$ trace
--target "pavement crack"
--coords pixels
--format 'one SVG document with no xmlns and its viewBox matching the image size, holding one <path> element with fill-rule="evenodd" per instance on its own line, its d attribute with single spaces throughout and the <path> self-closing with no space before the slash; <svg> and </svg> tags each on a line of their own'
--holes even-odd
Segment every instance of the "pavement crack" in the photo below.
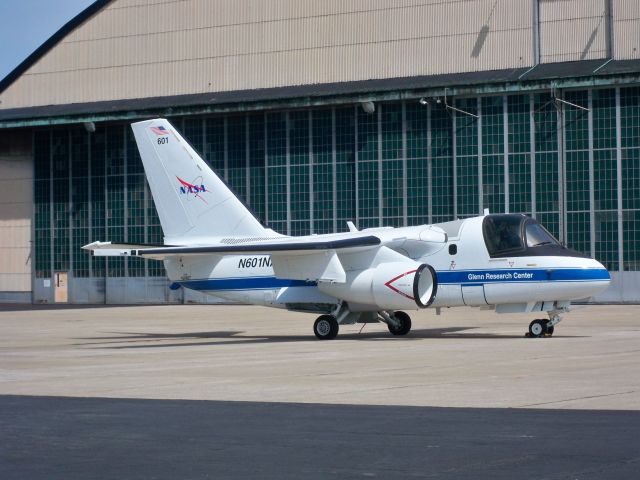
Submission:
<svg viewBox="0 0 640 480">
<path fill-rule="evenodd" d="M 633 394 L 639 392 L 636 390 L 629 391 L 620 392 L 605 394 L 597 395 L 585 396 L 553 401 L 536 403 L 520 405 L 516 408 L 526 408 L 538 406 L 562 403 L 580 400 L 585 400 L 597 398 L 609 397 L 623 395 Z"/>
</svg>

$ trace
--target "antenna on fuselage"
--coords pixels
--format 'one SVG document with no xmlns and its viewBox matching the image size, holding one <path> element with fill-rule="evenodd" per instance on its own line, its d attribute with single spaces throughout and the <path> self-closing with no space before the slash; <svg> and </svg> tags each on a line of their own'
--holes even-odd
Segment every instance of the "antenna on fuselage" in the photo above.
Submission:
<svg viewBox="0 0 640 480">
<path fill-rule="evenodd" d="M 352 221 L 347 221 L 347 225 L 350 232 L 357 232 L 359 231 Z"/>
</svg>

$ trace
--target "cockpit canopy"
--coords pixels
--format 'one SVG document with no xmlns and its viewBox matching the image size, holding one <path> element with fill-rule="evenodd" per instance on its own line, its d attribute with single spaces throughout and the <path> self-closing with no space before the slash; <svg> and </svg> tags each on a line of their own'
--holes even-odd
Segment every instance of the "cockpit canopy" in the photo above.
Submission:
<svg viewBox="0 0 640 480">
<path fill-rule="evenodd" d="M 519 256 L 559 255 L 564 256 L 584 256 L 576 252 L 565 248 L 541 225 L 535 219 L 519 214 L 496 214 L 485 216 L 483 222 L 483 237 L 490 257 Z"/>
</svg>

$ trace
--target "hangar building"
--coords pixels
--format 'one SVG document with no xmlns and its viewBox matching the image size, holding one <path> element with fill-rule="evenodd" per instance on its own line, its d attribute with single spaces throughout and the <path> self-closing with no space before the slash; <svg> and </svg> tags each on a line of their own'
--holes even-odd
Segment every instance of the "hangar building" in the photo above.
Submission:
<svg viewBox="0 0 640 480">
<path fill-rule="evenodd" d="M 612 272 L 613 284 L 597 301 L 640 302 L 640 1 L 628 0 L 99 0 L 55 34 L 0 83 L 0 301 L 115 303 L 205 301 L 196 294 L 170 290 L 160 263 L 131 258 L 93 259 L 79 247 L 95 240 L 159 243 L 163 237 L 129 125 L 132 121 L 157 116 L 168 117 L 268 226 L 283 233 L 298 235 L 346 230 L 347 219 L 361 228 L 383 225 L 398 226 L 445 221 L 490 212 L 524 212 L 537 218 L 563 242 L 600 260 Z"/>
</svg>

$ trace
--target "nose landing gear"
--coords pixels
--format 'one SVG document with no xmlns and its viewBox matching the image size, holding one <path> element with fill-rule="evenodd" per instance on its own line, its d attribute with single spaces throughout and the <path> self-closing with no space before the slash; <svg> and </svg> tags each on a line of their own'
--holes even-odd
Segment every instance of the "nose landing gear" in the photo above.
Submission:
<svg viewBox="0 0 640 480">
<path fill-rule="evenodd" d="M 528 331 L 526 336 L 534 338 L 547 337 L 551 337 L 554 332 L 554 326 L 562 320 L 559 314 L 555 312 L 549 312 L 549 319 L 538 319 L 534 320 L 530 323 Z"/>
</svg>

